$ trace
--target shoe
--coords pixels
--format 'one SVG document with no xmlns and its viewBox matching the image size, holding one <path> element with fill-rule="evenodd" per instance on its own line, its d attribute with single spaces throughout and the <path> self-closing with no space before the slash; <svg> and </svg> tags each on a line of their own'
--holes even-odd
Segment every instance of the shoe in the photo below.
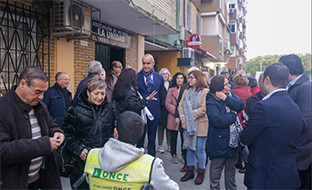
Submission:
<svg viewBox="0 0 312 190">
<path fill-rule="evenodd" d="M 199 185 L 203 183 L 205 174 L 205 169 L 201 169 L 199 168 L 197 169 L 198 173 L 198 174 L 195 180 L 195 185 Z"/>
<path fill-rule="evenodd" d="M 186 174 L 179 180 L 183 182 L 190 180 L 188 179 L 193 179 L 194 177 L 194 166 L 187 166 Z"/>
<path fill-rule="evenodd" d="M 235 166 L 237 169 L 243 169 L 244 168 L 242 164 L 243 163 L 238 161 Z"/>
<path fill-rule="evenodd" d="M 167 151 L 170 152 L 171 151 L 171 147 L 169 145 Z"/>
<path fill-rule="evenodd" d="M 159 146 L 158 149 L 159 154 L 160 153 L 164 153 L 165 151 L 163 148 L 163 146 Z"/>
<path fill-rule="evenodd" d="M 178 164 L 178 159 L 177 155 L 173 155 L 172 157 L 172 161 L 174 164 Z"/>
<path fill-rule="evenodd" d="M 186 172 L 186 166 L 184 166 L 184 167 L 179 170 L 182 172 Z"/>
</svg>

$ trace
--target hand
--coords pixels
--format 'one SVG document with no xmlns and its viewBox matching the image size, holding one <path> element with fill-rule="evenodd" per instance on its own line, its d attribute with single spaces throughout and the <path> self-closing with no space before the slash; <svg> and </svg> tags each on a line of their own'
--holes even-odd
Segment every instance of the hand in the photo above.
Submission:
<svg viewBox="0 0 312 190">
<path fill-rule="evenodd" d="M 83 149 L 81 153 L 80 152 L 80 156 L 81 160 L 85 161 L 87 157 L 88 151 L 87 149 Z"/>
<path fill-rule="evenodd" d="M 118 133 L 117 128 L 114 128 L 114 138 L 118 140 Z"/>
<path fill-rule="evenodd" d="M 181 124 L 183 129 L 186 129 L 186 126 L 185 117 L 182 117 L 181 120 Z"/>
<path fill-rule="evenodd" d="M 217 91 L 216 93 L 216 97 L 224 101 L 225 100 L 227 96 L 225 95 L 226 94 L 221 91 Z"/>
<path fill-rule="evenodd" d="M 177 124 L 181 121 L 180 120 L 179 118 L 175 118 L 176 125 Z"/>
<path fill-rule="evenodd" d="M 158 92 L 154 90 L 147 98 L 148 102 L 150 100 L 156 100 L 158 99 L 154 97 Z"/>
<path fill-rule="evenodd" d="M 54 138 L 51 137 L 49 138 L 51 147 L 51 152 L 55 151 L 55 149 L 56 151 L 59 146 L 58 143 L 59 145 L 58 141 L 60 140 L 57 140 L 57 139 L 53 137 Z"/>
<path fill-rule="evenodd" d="M 55 138 L 57 140 L 58 144 L 59 147 L 64 141 L 65 137 L 63 133 L 59 132 L 55 132 L 53 136 L 53 138 Z"/>
</svg>

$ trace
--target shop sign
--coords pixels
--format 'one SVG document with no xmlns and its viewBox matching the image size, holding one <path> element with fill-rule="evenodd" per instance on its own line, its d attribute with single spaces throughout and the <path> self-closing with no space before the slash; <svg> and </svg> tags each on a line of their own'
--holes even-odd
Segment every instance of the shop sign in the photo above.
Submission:
<svg viewBox="0 0 312 190">
<path fill-rule="evenodd" d="M 189 39 L 189 40 L 186 41 L 186 45 L 191 48 L 195 49 L 200 48 L 200 47 L 202 43 L 200 40 L 200 38 L 198 34 L 192 34 Z"/>
<path fill-rule="evenodd" d="M 120 47 L 125 48 L 130 48 L 130 35 L 127 33 L 123 31 L 108 25 L 95 20 L 92 20 L 92 39 L 97 42 L 105 43 L 111 45 Z"/>
</svg>

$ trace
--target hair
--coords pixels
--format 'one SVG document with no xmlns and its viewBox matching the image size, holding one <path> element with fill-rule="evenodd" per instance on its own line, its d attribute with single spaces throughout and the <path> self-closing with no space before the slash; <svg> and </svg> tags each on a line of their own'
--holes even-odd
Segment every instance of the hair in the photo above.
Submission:
<svg viewBox="0 0 312 190">
<path fill-rule="evenodd" d="M 190 75 L 191 72 L 195 70 L 200 70 L 198 67 L 194 66 L 192 67 L 187 70 L 187 74 Z"/>
<path fill-rule="evenodd" d="M 169 76 L 168 80 L 170 81 L 171 79 L 171 75 L 170 71 L 166 68 L 162 68 L 159 72 L 159 74 L 166 73 L 167 72 Z"/>
<path fill-rule="evenodd" d="M 184 79 L 183 84 L 187 83 L 187 78 L 184 73 L 180 72 L 177 72 L 173 77 L 172 82 L 172 86 L 170 87 L 176 87 L 177 85 L 176 81 L 178 76 L 181 75 L 182 75 L 183 79 Z"/>
<path fill-rule="evenodd" d="M 196 85 L 195 83 L 196 89 L 196 91 L 200 91 L 204 89 L 204 88 L 208 88 L 208 86 L 205 80 L 204 75 L 200 70 L 194 70 L 190 72 L 189 75 L 193 74 L 196 79 Z M 190 88 L 189 84 L 187 88 Z"/>
<path fill-rule="evenodd" d="M 134 112 L 130 111 L 126 111 L 122 113 L 121 113 L 118 119 L 117 120 L 118 140 L 120 141 L 134 145 L 139 141 L 144 131 L 144 123 L 142 119 L 139 115 Z"/>
<path fill-rule="evenodd" d="M 273 63 L 266 68 L 264 72 L 264 77 L 263 79 L 264 81 L 267 76 L 269 77 L 271 82 L 274 87 L 282 88 L 286 88 L 287 83 L 288 85 L 289 71 L 288 69 L 284 64 L 280 63 Z"/>
<path fill-rule="evenodd" d="M 101 79 L 97 77 L 94 77 L 90 79 L 86 82 L 86 89 L 90 92 L 91 92 L 98 89 L 106 89 L 106 85 L 107 86 L 104 80 Z"/>
<path fill-rule="evenodd" d="M 62 74 L 68 74 L 64 72 L 58 72 L 55 76 L 55 81 L 56 81 L 60 78 Z"/>
<path fill-rule="evenodd" d="M 302 62 L 300 58 L 297 55 L 293 54 L 289 54 L 291 55 L 286 55 L 281 57 L 279 60 L 280 63 L 284 64 L 288 68 L 291 75 L 299 75 L 303 74 L 304 71 Z"/>
<path fill-rule="evenodd" d="M 93 60 L 95 61 L 90 61 L 88 64 L 88 73 L 90 74 L 94 74 L 92 75 L 98 74 L 101 69 L 103 68 L 101 62 L 97 61 Z"/>
<path fill-rule="evenodd" d="M 112 68 L 117 66 L 117 63 L 122 63 L 120 61 L 116 60 L 114 60 L 111 64 L 111 66 Z"/>
<path fill-rule="evenodd" d="M 41 69 L 36 66 L 27 66 L 22 72 L 20 76 L 20 82 L 23 78 L 25 80 L 28 86 L 31 86 L 34 79 L 39 79 L 45 82 L 48 82 L 48 79 L 45 73 Z"/>
<path fill-rule="evenodd" d="M 249 86 L 252 88 L 256 87 L 258 85 L 257 82 L 256 78 L 250 76 L 248 77 L 247 77 L 249 82 L 248 85 Z"/>
<path fill-rule="evenodd" d="M 238 73 L 240 74 L 236 74 L 232 77 L 234 78 L 232 79 L 235 85 L 235 86 L 248 85 L 248 81 L 249 83 L 247 76 L 244 74 Z"/>
<path fill-rule="evenodd" d="M 143 59 L 145 57 L 150 57 L 152 60 L 152 62 L 155 62 L 154 57 L 150 54 L 146 54 L 141 58 Z"/>
<path fill-rule="evenodd" d="M 222 91 L 224 88 L 224 82 L 226 77 L 225 77 L 222 75 L 217 75 L 213 77 L 210 83 L 210 92 L 214 94 L 218 91 Z"/>
<path fill-rule="evenodd" d="M 117 81 L 114 87 L 113 94 L 114 99 L 116 100 L 120 100 L 124 99 L 124 98 L 128 91 L 129 91 L 132 89 L 134 89 L 137 94 L 138 89 L 137 84 L 137 77 L 135 71 L 131 69 L 124 69 L 119 76 Z"/>
</svg>

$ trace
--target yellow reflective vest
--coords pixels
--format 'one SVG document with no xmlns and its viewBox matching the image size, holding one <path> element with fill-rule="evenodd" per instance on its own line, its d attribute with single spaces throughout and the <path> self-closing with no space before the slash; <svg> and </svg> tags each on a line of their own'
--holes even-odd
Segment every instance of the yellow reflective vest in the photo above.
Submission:
<svg viewBox="0 0 312 190">
<path fill-rule="evenodd" d="M 107 172 L 102 170 L 99 161 L 99 156 L 100 148 L 95 148 L 90 151 L 87 158 L 84 172 L 88 174 L 89 181 L 89 185 L 91 190 L 107 189 L 112 190 L 132 190 L 141 189 L 143 184 L 150 181 L 150 175 L 152 167 L 153 162 L 155 158 L 147 154 L 143 155 L 133 162 L 121 170 L 114 172 Z"/>
</svg>

